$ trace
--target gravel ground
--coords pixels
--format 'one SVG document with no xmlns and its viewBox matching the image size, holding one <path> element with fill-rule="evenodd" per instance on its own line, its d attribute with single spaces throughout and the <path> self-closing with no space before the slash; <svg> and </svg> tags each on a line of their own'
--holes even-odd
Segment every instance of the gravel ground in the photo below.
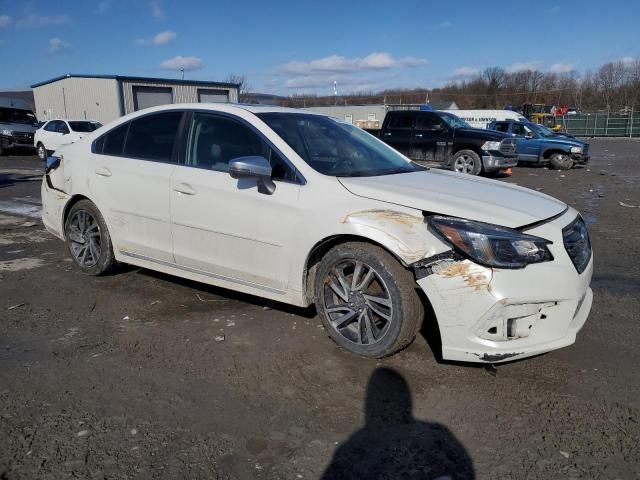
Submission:
<svg viewBox="0 0 640 480">
<path fill-rule="evenodd" d="M 303 310 L 137 268 L 123 268 L 118 274 L 99 278 L 87 277 L 74 268 L 63 244 L 45 232 L 38 216 L 40 162 L 29 156 L 0 158 L 0 479 L 129 478 L 245 479 L 416 478 L 415 467 L 430 472 L 427 478 L 612 479 L 640 478 L 640 365 L 638 352 L 640 297 L 640 209 L 622 205 L 640 205 L 640 140 L 592 140 L 593 159 L 589 167 L 560 172 L 541 168 L 517 168 L 507 181 L 538 189 L 562 199 L 583 212 L 589 224 L 596 257 L 593 312 L 573 346 L 541 356 L 488 369 L 479 366 L 438 363 L 423 334 L 405 351 L 382 361 L 363 360 L 343 352 L 329 340 L 312 310 Z"/>
</svg>

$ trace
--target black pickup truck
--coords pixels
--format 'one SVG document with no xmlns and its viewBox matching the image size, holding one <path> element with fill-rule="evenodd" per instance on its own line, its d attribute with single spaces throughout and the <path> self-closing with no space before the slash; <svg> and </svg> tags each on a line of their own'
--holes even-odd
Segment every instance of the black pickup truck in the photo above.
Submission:
<svg viewBox="0 0 640 480">
<path fill-rule="evenodd" d="M 456 116 L 442 111 L 427 111 L 410 110 L 406 111 L 391 111 L 386 114 L 381 129 L 377 131 L 367 130 L 414 161 L 421 163 L 439 163 L 455 171 L 475 175 L 500 172 L 516 165 L 518 161 L 516 150 L 516 140 L 510 136 L 500 132 L 473 128 Z"/>
</svg>

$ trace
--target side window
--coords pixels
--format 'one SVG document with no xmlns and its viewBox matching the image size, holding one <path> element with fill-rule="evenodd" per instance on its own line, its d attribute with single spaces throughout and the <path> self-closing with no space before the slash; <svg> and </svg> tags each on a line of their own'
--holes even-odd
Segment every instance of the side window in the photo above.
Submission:
<svg viewBox="0 0 640 480">
<path fill-rule="evenodd" d="M 523 125 L 514 123 L 513 125 L 512 123 L 512 133 L 517 136 L 524 136 L 525 132 L 524 127 Z"/>
<path fill-rule="evenodd" d="M 66 134 L 70 133 L 70 131 L 66 123 L 62 121 L 59 121 L 58 123 L 57 130 L 59 133 Z"/>
<path fill-rule="evenodd" d="M 44 130 L 51 132 L 57 132 L 57 121 L 49 121 L 44 128 Z"/>
<path fill-rule="evenodd" d="M 446 128 L 445 123 L 441 118 L 436 115 L 425 113 L 427 114 L 419 114 L 416 120 L 416 130 L 424 130 L 429 131 L 442 130 Z"/>
<path fill-rule="evenodd" d="M 171 161 L 175 142 L 179 132 L 180 123 L 183 111 L 172 111 L 148 115 L 131 121 L 126 138 L 123 155 L 128 157 L 166 162 Z"/>
<path fill-rule="evenodd" d="M 497 122 L 495 125 L 495 130 L 506 133 L 508 132 L 508 127 L 509 127 L 508 123 L 502 122 Z"/>
<path fill-rule="evenodd" d="M 413 115 L 409 114 L 397 114 L 392 116 L 389 122 L 388 129 L 413 129 Z"/>
<path fill-rule="evenodd" d="M 96 145 L 97 152 L 107 155 L 111 155 L 118 156 L 122 154 L 125 140 L 129 126 L 129 122 L 128 122 L 111 130 L 101 137 L 104 145 L 101 152 L 99 145 Z"/>
<path fill-rule="evenodd" d="M 202 113 L 194 113 L 190 130 L 186 165 L 219 171 L 228 172 L 229 168 L 229 162 L 233 159 L 245 156 L 262 156 L 270 161 L 273 171 L 272 179 L 277 180 L 295 181 L 295 171 L 256 133 L 247 126 L 237 121 L 225 117 Z"/>
</svg>

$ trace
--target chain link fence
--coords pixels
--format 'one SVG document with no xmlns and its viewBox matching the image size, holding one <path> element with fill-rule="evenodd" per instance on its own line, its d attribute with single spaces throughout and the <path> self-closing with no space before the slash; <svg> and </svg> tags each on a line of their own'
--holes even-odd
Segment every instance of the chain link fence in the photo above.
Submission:
<svg viewBox="0 0 640 480">
<path fill-rule="evenodd" d="M 640 138 L 640 112 L 634 112 L 632 109 L 628 114 L 612 113 L 600 113 L 558 116 L 556 118 L 556 122 L 562 126 L 563 130 L 576 136 L 595 137 L 617 137 Z"/>
</svg>

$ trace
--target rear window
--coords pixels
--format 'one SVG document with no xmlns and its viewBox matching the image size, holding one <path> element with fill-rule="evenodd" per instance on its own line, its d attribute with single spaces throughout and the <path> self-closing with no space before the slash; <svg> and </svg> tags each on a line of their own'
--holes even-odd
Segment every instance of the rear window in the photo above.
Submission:
<svg viewBox="0 0 640 480">
<path fill-rule="evenodd" d="M 168 112 L 149 115 L 131 121 L 130 127 L 127 136 L 124 151 L 124 156 L 142 159 L 161 161 L 168 161 L 172 159 L 174 143 L 178 134 L 182 113 L 181 111 Z"/>
<path fill-rule="evenodd" d="M 100 151 L 100 143 L 102 143 L 102 154 L 118 156 L 122 154 L 125 140 L 129 126 L 129 122 L 113 129 L 103 136 L 101 138 L 97 146 L 97 150 Z"/>
<path fill-rule="evenodd" d="M 68 121 L 69 124 L 72 130 L 76 132 L 87 133 L 92 132 L 97 129 L 101 125 L 96 122 L 84 121 Z"/>
<path fill-rule="evenodd" d="M 396 114 L 391 116 L 388 126 L 389 129 L 413 129 L 413 122 L 414 116 L 410 114 Z"/>
<path fill-rule="evenodd" d="M 506 123 L 497 122 L 494 126 L 494 129 L 501 132 L 508 132 L 508 124 Z"/>
</svg>

